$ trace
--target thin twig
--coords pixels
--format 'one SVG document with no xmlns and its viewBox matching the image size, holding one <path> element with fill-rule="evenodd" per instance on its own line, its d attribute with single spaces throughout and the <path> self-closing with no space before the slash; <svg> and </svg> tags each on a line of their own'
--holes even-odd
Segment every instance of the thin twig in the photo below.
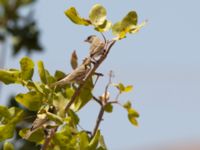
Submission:
<svg viewBox="0 0 200 150">
<path fill-rule="evenodd" d="M 92 135 L 92 139 L 94 137 L 99 127 L 103 117 L 104 113 L 104 106 L 101 106 L 101 108 L 99 112 L 98 117 L 96 121 L 96 122 Z"/>
<path fill-rule="evenodd" d="M 73 95 L 71 99 L 68 104 L 67 104 L 65 108 L 65 112 L 67 112 L 70 107 L 74 102 L 79 95 L 83 86 L 84 86 L 86 82 L 90 79 L 97 69 L 106 58 L 110 50 L 115 43 L 116 41 L 114 40 L 112 41 L 110 41 L 107 48 L 106 49 L 105 53 L 100 58 L 94 66 L 88 73 L 85 78 L 85 81 L 79 84 L 79 86 Z"/>
<path fill-rule="evenodd" d="M 94 96 L 92 96 L 94 100 L 102 106 L 102 102 L 97 98 Z"/>
</svg>

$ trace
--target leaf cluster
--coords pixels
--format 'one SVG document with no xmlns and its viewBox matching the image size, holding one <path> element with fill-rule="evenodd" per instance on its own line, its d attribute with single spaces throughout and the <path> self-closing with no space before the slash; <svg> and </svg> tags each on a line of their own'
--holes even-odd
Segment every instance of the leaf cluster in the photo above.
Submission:
<svg viewBox="0 0 200 150">
<path fill-rule="evenodd" d="M 107 20 L 107 12 L 105 8 L 100 4 L 97 4 L 93 6 L 89 12 L 89 16 L 88 18 L 84 18 L 80 16 L 78 12 L 75 8 L 76 7 L 71 7 L 65 11 L 65 15 L 74 23 L 78 25 L 80 25 L 89 26 L 89 25 L 93 26 L 96 31 L 101 32 L 105 32 L 111 30 L 112 30 L 113 35 L 117 37 L 114 38 L 118 40 L 125 38 L 128 33 L 131 34 L 137 33 L 146 23 L 146 21 L 145 21 L 140 24 L 138 24 L 138 16 L 136 12 L 136 11 L 133 10 L 128 13 L 122 20 L 117 22 L 113 24 L 112 23 L 111 21 Z"/>
</svg>

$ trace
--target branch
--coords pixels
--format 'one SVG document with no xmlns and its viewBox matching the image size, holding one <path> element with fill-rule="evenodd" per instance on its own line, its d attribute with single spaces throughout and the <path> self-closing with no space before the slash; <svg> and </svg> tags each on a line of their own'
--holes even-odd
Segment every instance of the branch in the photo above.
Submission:
<svg viewBox="0 0 200 150">
<path fill-rule="evenodd" d="M 42 144 L 41 150 L 47 150 L 49 145 L 51 141 L 51 140 L 56 132 L 58 127 L 54 128 L 53 127 L 50 131 L 49 136 L 48 134 L 45 140 L 43 146 Z"/>
<path fill-rule="evenodd" d="M 70 107 L 75 101 L 77 97 L 78 97 L 80 93 L 82 88 L 85 84 L 92 76 L 98 68 L 106 58 L 108 54 L 110 51 L 110 50 L 114 44 L 115 44 L 116 40 L 113 40 L 108 43 L 108 47 L 107 47 L 105 52 L 100 58 L 94 66 L 88 73 L 85 78 L 85 81 L 79 84 L 79 86 L 77 90 L 76 90 L 68 104 L 67 104 L 65 108 L 65 112 L 67 112 Z"/>
<path fill-rule="evenodd" d="M 92 139 L 94 137 L 100 125 L 100 123 L 102 120 L 104 113 L 104 106 L 101 106 L 101 108 L 99 112 L 98 117 L 96 121 L 96 125 L 95 125 L 92 135 Z"/>
</svg>

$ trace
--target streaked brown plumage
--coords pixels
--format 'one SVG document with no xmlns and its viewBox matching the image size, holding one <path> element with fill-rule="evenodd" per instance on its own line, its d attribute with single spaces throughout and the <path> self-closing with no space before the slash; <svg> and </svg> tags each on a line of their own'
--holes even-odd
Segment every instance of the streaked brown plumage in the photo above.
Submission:
<svg viewBox="0 0 200 150">
<path fill-rule="evenodd" d="M 95 35 L 92 35 L 90 36 L 84 41 L 89 43 L 91 44 L 90 47 L 90 57 L 93 58 L 100 56 L 102 54 L 103 54 L 105 46 L 105 43 L 99 38 Z"/>
</svg>

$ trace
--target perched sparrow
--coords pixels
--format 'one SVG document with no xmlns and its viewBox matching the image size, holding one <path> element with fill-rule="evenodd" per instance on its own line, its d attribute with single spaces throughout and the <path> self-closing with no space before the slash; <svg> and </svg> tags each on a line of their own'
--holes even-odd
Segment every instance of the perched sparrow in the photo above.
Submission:
<svg viewBox="0 0 200 150">
<path fill-rule="evenodd" d="M 50 87 L 61 86 L 63 86 L 67 84 L 77 82 L 75 83 L 82 81 L 85 77 L 89 70 L 89 68 L 86 68 L 88 67 L 84 65 L 86 64 L 82 64 L 64 78 L 50 85 Z"/>
<path fill-rule="evenodd" d="M 104 51 L 105 43 L 95 35 L 92 35 L 90 36 L 84 41 L 89 43 L 91 44 L 90 49 L 90 57 L 93 58 L 100 56 L 103 52 Z"/>
</svg>

